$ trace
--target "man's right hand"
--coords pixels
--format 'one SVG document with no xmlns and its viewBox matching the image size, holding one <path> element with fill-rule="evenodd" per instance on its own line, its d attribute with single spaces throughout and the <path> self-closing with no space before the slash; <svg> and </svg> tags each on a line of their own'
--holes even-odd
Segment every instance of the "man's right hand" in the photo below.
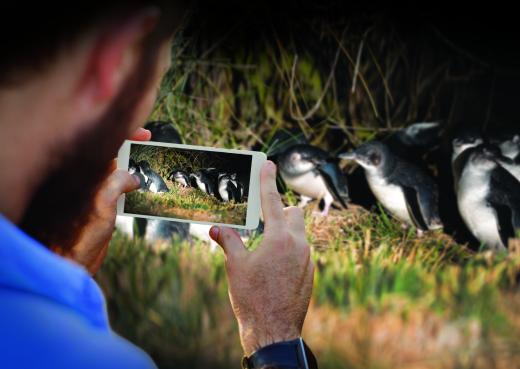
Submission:
<svg viewBox="0 0 520 369">
<path fill-rule="evenodd" d="M 223 248 L 226 258 L 226 266 L 230 300 L 239 325 L 240 337 L 244 352 L 248 356 L 263 346 L 278 342 L 291 340 L 300 336 L 312 292 L 314 269 L 310 256 L 310 249 L 306 240 L 303 215 L 302 210 L 296 207 L 288 207 L 284 209 L 276 185 L 276 166 L 269 161 L 262 167 L 260 180 L 261 190 L 261 202 L 265 225 L 264 239 L 253 253 L 247 250 L 237 232 L 229 228 L 213 227 L 210 231 L 210 236 Z"/>
</svg>

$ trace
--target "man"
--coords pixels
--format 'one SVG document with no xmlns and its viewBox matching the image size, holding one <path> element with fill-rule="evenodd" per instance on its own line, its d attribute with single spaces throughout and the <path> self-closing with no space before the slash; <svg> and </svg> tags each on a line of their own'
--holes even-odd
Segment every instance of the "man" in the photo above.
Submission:
<svg viewBox="0 0 520 369">
<path fill-rule="evenodd" d="M 124 139 L 148 140 L 151 133 L 139 127 L 151 110 L 157 85 L 170 60 L 170 41 L 180 14 L 177 8 L 165 1 L 127 0 L 82 8 L 76 4 L 66 15 L 51 19 L 40 13 L 33 20 L 25 11 L 11 12 L 4 10 L 2 14 L 24 15 L 24 26 L 13 29 L 17 41 L 3 42 L 3 56 L 0 65 L 0 169 L 0 368 L 153 368 L 154 364 L 146 354 L 110 330 L 103 295 L 91 277 L 101 266 L 114 228 L 116 199 L 123 193 L 137 189 L 140 183 L 126 171 L 114 170 L 113 159 Z M 210 235 L 225 251 L 230 300 L 238 322 L 241 341 L 245 353 L 244 367 L 313 367 L 312 357 L 299 338 L 311 295 L 314 270 L 304 232 L 302 212 L 295 207 L 283 208 L 275 183 L 276 167 L 269 161 L 261 170 L 261 200 L 265 223 L 264 240 L 255 252 L 248 252 L 236 232 L 226 228 L 211 228 Z"/>
</svg>

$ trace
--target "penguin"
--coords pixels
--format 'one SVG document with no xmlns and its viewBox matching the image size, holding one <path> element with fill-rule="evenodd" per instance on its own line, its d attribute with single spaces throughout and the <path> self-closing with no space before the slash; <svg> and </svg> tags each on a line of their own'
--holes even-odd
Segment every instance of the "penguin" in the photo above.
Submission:
<svg viewBox="0 0 520 369">
<path fill-rule="evenodd" d="M 465 132 L 456 136 L 452 141 L 452 150 L 453 148 L 452 157 L 452 163 L 456 161 L 461 154 L 468 149 L 476 147 L 484 143 L 484 139 L 478 134 L 471 132 Z"/>
<path fill-rule="evenodd" d="M 479 135 L 472 133 L 466 132 L 459 135 L 452 140 L 452 151 L 451 164 L 452 168 L 453 184 L 455 193 L 459 192 L 458 191 L 458 185 L 461 174 L 464 168 L 471 153 L 479 146 L 484 144 L 483 138 Z"/>
<path fill-rule="evenodd" d="M 482 147 L 494 154 L 496 162 L 509 172 L 520 182 L 520 163 L 518 163 L 514 160 L 508 157 L 503 155 L 503 152 L 499 146 L 489 143 L 485 143 L 481 137 L 469 136 L 467 137 L 459 137 L 454 139 L 452 143 L 453 145 L 452 168 L 455 193 L 458 193 L 458 183 L 462 172 L 469 158 L 474 151 Z"/>
<path fill-rule="evenodd" d="M 242 183 L 238 177 L 237 173 L 233 173 L 229 175 L 233 184 L 234 184 L 238 191 L 238 201 L 236 202 L 242 202 L 244 198 L 244 187 Z"/>
<path fill-rule="evenodd" d="M 494 152 L 483 147 L 479 147 L 471 153 L 461 175 L 457 200 L 459 210 L 464 221 L 474 236 L 484 245 L 493 250 L 506 250 L 509 238 L 513 238 L 520 229 L 520 183 L 510 173 L 497 163 L 497 158 Z"/>
<path fill-rule="evenodd" d="M 393 154 L 386 145 L 378 141 L 370 141 L 362 145 L 352 152 L 341 154 L 340 159 L 354 160 L 364 168 L 368 184 L 378 201 L 394 216 L 400 220 L 412 225 L 421 231 L 440 229 L 443 225 L 439 217 L 438 204 L 438 187 L 432 178 L 423 170 Z"/>
<path fill-rule="evenodd" d="M 139 191 L 141 192 L 146 190 L 146 181 L 143 175 L 140 171 L 140 169 L 136 162 L 135 162 L 131 157 L 129 161 L 128 172 L 131 174 L 139 178 L 140 182 L 140 186 L 138 190 Z"/>
<path fill-rule="evenodd" d="M 189 175 L 185 172 L 181 170 L 179 170 L 173 169 L 168 177 L 169 181 L 170 180 L 173 182 L 179 183 L 181 186 L 185 188 L 190 186 L 190 182 Z"/>
<path fill-rule="evenodd" d="M 347 208 L 347 204 L 350 200 L 349 197 L 347 179 L 341 171 L 335 159 L 330 157 L 327 152 L 317 147 L 305 144 L 300 144 L 290 147 L 278 155 L 278 168 L 280 176 L 288 188 L 298 193 L 301 197 L 298 207 L 304 207 L 311 199 L 324 200 L 324 207 L 320 215 L 326 216 L 333 202 L 339 203 L 343 208 Z"/>
<path fill-rule="evenodd" d="M 214 196 L 221 200 L 218 190 L 217 180 L 214 176 L 212 170 L 209 171 L 205 169 L 200 170 L 190 174 L 190 179 L 196 186 L 198 188 L 205 193 L 209 195 Z"/>
<path fill-rule="evenodd" d="M 138 163 L 138 165 L 140 172 L 143 176 L 146 182 L 146 189 L 154 193 L 165 192 L 169 192 L 168 188 L 166 184 L 161 176 L 151 169 L 151 167 L 149 163 L 143 160 Z"/>
<path fill-rule="evenodd" d="M 229 202 L 233 201 L 238 203 L 240 200 L 240 194 L 239 190 L 235 184 L 234 184 L 230 174 L 224 173 L 219 175 L 218 180 L 218 192 L 223 202 Z"/>
<path fill-rule="evenodd" d="M 150 131 L 152 135 L 151 140 L 156 142 L 179 143 L 184 143 L 181 137 L 177 131 L 171 123 L 162 121 L 153 121 L 145 124 L 144 128 Z"/>
<path fill-rule="evenodd" d="M 149 219 L 137 218 L 142 219 L 147 221 L 145 225 L 145 229 L 143 233 L 144 239 L 149 242 L 157 242 L 157 240 L 170 241 L 174 238 L 184 240 L 189 238 L 189 227 L 186 226 L 186 223 L 169 221 L 160 220 L 154 219 Z"/>
</svg>

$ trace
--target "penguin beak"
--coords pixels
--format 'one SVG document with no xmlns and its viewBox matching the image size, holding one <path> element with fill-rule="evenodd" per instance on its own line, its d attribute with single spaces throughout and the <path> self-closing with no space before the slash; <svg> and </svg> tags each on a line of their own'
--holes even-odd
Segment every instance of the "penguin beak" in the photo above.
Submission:
<svg viewBox="0 0 520 369">
<path fill-rule="evenodd" d="M 351 151 L 353 152 L 341 153 L 339 156 L 340 159 L 349 160 L 355 160 L 357 159 L 357 155 L 356 155 L 355 151 Z"/>
</svg>

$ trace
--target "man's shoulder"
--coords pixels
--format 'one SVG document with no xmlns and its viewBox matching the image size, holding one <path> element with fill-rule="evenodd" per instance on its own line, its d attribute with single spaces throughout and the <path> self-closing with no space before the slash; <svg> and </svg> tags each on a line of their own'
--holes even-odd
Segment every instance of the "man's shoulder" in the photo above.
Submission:
<svg viewBox="0 0 520 369">
<path fill-rule="evenodd" d="M 132 368 L 156 368 L 150 358 L 141 350 L 111 331 L 93 326 L 73 310 L 50 300 L 15 290 L 3 289 L 0 285 L 0 367 L 5 368 L 24 368 L 29 367 L 52 368 Z"/>
</svg>

